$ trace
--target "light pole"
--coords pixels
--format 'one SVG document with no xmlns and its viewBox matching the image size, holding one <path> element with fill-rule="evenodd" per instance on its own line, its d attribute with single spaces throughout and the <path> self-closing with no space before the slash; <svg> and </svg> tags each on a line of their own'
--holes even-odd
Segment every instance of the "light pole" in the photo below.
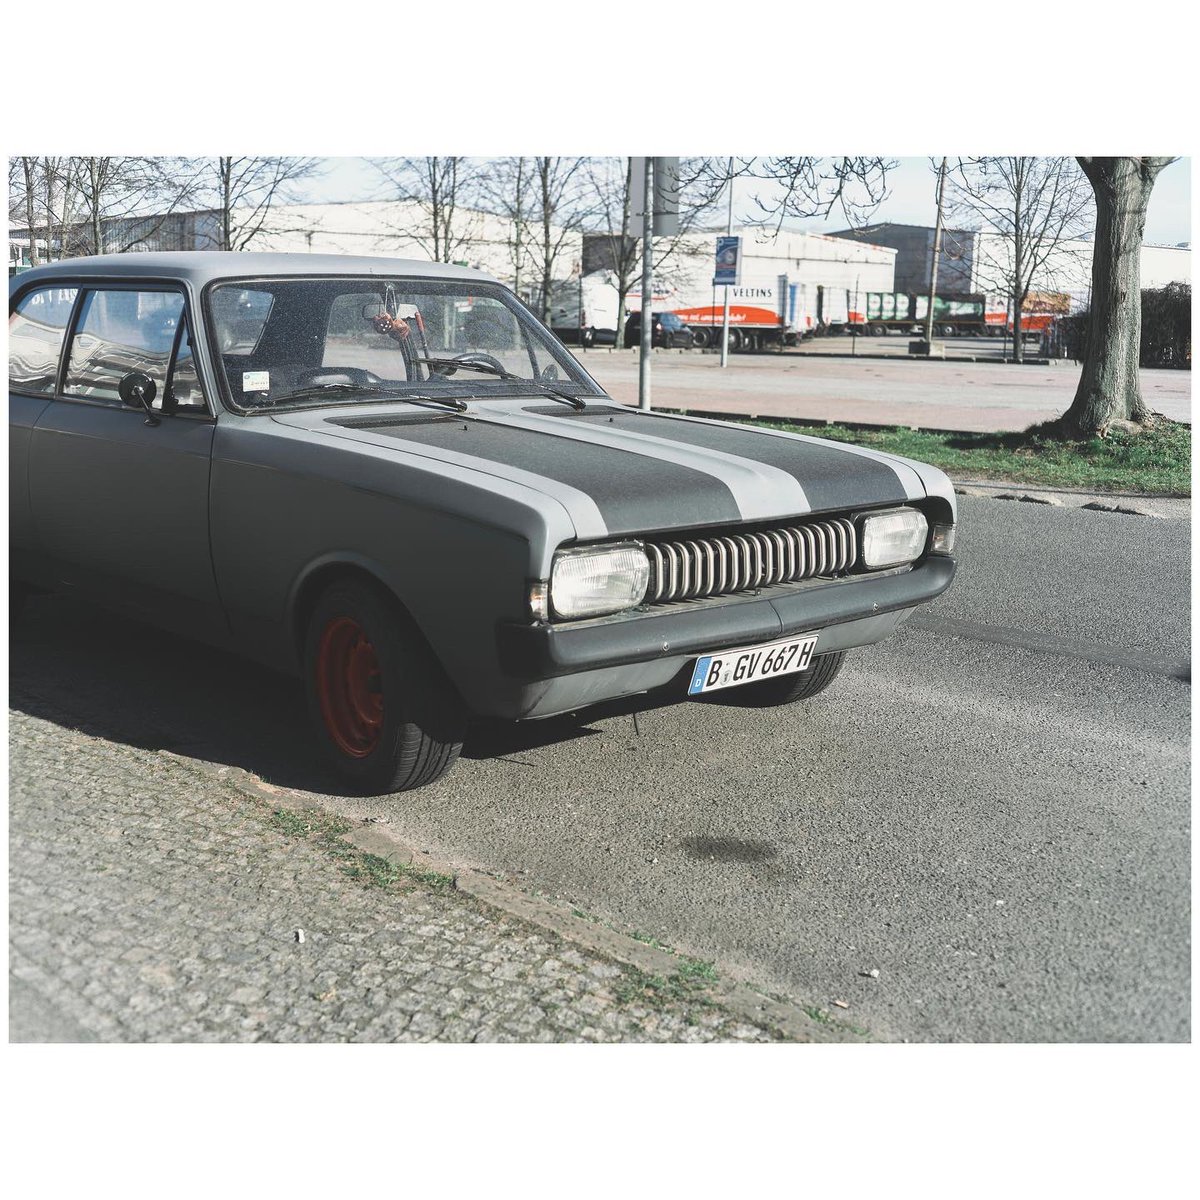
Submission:
<svg viewBox="0 0 1200 1200">
<path fill-rule="evenodd" d="M 654 158 L 648 155 L 645 159 L 644 178 L 643 225 L 642 229 L 643 245 L 640 359 L 639 364 L 639 409 L 649 410 L 651 406 L 651 388 L 650 357 L 652 349 L 652 269 L 652 254 L 654 203 L 654 186 L 653 182 Z"/>
<path fill-rule="evenodd" d="M 935 298 L 942 236 L 944 183 L 948 158 L 943 157 L 938 173 L 937 206 L 935 233 L 933 244 L 925 335 L 925 349 L 927 358 L 932 356 L 932 346 Z"/>
<path fill-rule="evenodd" d="M 728 283 L 724 288 L 723 313 L 720 359 L 720 367 L 727 367 L 728 355 L 729 327 L 730 315 L 730 289 Z M 733 188 L 733 157 L 729 161 L 727 180 L 728 191 L 727 236 L 732 236 Z"/>
</svg>

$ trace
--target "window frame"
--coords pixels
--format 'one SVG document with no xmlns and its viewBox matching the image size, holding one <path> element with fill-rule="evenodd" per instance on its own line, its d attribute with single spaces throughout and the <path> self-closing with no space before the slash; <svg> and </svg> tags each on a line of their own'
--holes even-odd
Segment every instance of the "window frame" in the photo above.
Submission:
<svg viewBox="0 0 1200 1200">
<path fill-rule="evenodd" d="M 10 296 L 9 307 L 10 316 L 29 294 L 48 287 L 75 288 L 76 293 L 60 350 L 53 393 L 9 389 L 16 394 L 55 403 L 77 403 L 137 414 L 141 411 L 113 399 L 66 394 L 65 389 L 71 347 L 78 332 L 81 313 L 88 293 L 100 291 L 148 291 L 177 293 L 182 297 L 184 319 L 179 329 L 186 327 L 190 336 L 198 383 L 204 400 L 204 409 L 192 408 L 174 411 L 155 409 L 156 415 L 213 423 L 216 419 L 215 402 L 206 383 L 198 351 L 199 341 L 191 309 L 190 290 L 182 280 L 149 277 L 113 279 L 99 276 L 72 275 L 31 281 Z M 171 380 L 178 348 L 178 335 L 174 343 L 164 385 L 164 395 Z"/>
<path fill-rule="evenodd" d="M 85 285 L 76 279 L 46 279 L 32 282 L 16 291 L 10 296 L 9 307 L 10 320 L 24 300 L 37 292 L 57 288 L 65 290 L 74 288 L 76 293 L 63 330 L 63 338 L 60 344 L 52 391 L 34 391 L 14 386 L 9 378 L 8 393 L 45 401 L 53 400 L 58 397 L 63 371 L 63 351 L 71 338 L 81 296 Z"/>
</svg>

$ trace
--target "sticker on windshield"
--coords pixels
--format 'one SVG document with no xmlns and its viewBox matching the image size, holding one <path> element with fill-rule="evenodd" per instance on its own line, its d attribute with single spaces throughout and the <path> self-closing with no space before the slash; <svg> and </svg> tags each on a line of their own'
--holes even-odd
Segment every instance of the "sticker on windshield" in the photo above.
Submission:
<svg viewBox="0 0 1200 1200">
<path fill-rule="evenodd" d="M 242 393 L 263 392 L 269 391 L 269 371 L 247 371 L 242 373 Z"/>
</svg>

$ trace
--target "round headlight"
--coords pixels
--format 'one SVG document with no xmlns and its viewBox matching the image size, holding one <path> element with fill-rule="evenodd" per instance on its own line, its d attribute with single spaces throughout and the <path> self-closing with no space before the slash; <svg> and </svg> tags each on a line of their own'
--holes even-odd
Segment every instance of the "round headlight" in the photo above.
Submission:
<svg viewBox="0 0 1200 1200">
<path fill-rule="evenodd" d="M 864 517 L 861 528 L 861 563 L 867 569 L 877 569 L 911 562 L 918 558 L 925 548 L 928 532 L 927 519 L 918 509 L 901 508 Z"/>
<path fill-rule="evenodd" d="M 551 572 L 550 601 L 554 616 L 570 619 L 610 614 L 637 606 L 644 597 L 649 582 L 649 563 L 642 545 L 635 543 L 566 550 L 557 555 Z"/>
</svg>

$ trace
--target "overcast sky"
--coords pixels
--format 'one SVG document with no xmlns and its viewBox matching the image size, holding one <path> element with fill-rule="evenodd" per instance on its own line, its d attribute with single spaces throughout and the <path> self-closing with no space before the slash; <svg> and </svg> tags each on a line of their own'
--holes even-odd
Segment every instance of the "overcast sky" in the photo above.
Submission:
<svg viewBox="0 0 1200 1200">
<path fill-rule="evenodd" d="M 872 218 L 875 222 L 890 221 L 900 223 L 933 225 L 935 214 L 935 177 L 928 158 L 898 158 L 899 166 L 888 174 L 889 195 Z M 1146 242 L 1173 245 L 1191 241 L 1190 159 L 1182 159 L 1162 171 L 1153 191 L 1146 230 Z M 363 158 L 327 158 L 322 175 L 307 185 L 305 198 L 315 201 L 333 201 L 379 199 L 388 197 L 377 171 Z M 735 220 L 749 218 L 754 212 L 753 191 L 762 185 L 743 180 L 735 191 Z M 815 221 L 795 222 L 795 226 L 815 232 L 831 232 L 847 225 L 840 213 L 835 213 L 828 222 Z"/>
</svg>

